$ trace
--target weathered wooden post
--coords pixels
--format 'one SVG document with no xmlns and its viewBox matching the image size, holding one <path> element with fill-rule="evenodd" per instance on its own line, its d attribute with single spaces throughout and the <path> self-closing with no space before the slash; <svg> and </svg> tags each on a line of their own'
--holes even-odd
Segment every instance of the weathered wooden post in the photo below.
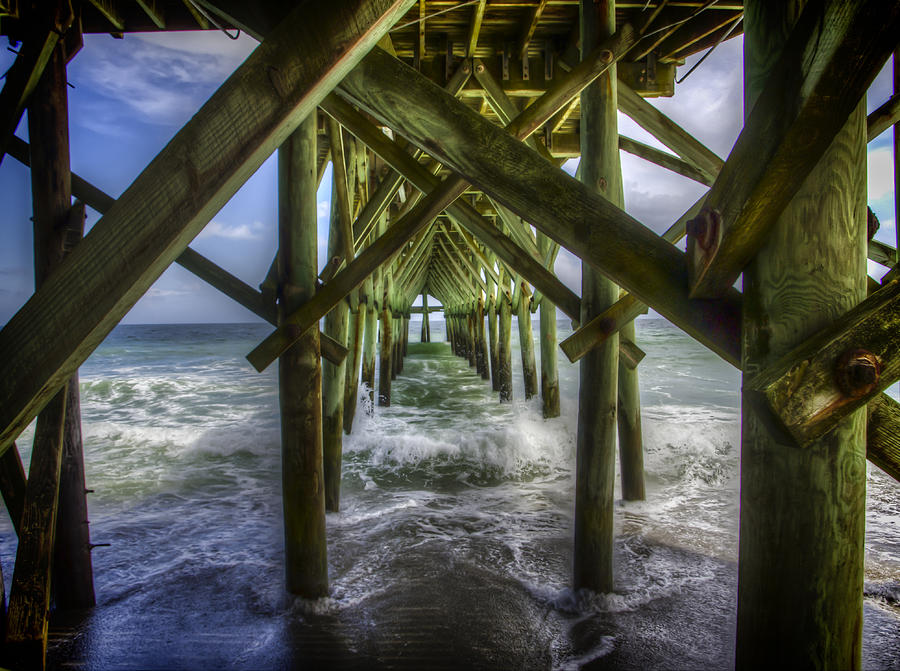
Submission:
<svg viewBox="0 0 900 671">
<path fill-rule="evenodd" d="M 430 342 L 430 326 L 428 306 L 427 290 L 422 292 L 422 298 L 423 314 L 420 341 L 424 343 Z"/>
<path fill-rule="evenodd" d="M 328 592 L 322 424 L 322 376 L 318 329 L 316 325 L 279 358 L 279 388 L 281 412 L 282 462 L 286 585 L 289 592 L 309 598 L 324 596 Z M 317 281 L 316 144 L 316 116 L 313 112 L 278 149 L 279 259 L 279 279 L 281 298 L 279 318 L 291 313 L 315 294 Z"/>
<path fill-rule="evenodd" d="M 490 367 L 492 386 L 492 390 L 496 392 L 500 392 L 499 359 L 499 348 L 498 317 L 497 298 L 498 290 L 493 278 L 489 276 L 486 281 L 489 289 L 488 301 L 487 322 L 489 346 Z"/>
<path fill-rule="evenodd" d="M 618 336 L 614 336 L 581 359 L 577 439 L 574 586 L 607 593 L 613 589 L 612 545 L 618 355 Z M 618 138 L 616 114 L 616 69 L 614 65 L 581 93 L 581 181 L 601 193 L 614 203 L 622 205 L 622 188 L 618 152 Z M 587 54 L 615 31 L 615 0 L 580 0 L 581 52 Z M 585 323 L 614 303 L 618 296 L 618 287 L 584 262 L 582 268 L 582 301 L 581 322 Z"/>
<path fill-rule="evenodd" d="M 362 380 L 369 388 L 369 412 L 374 414 L 375 400 L 376 366 L 376 357 L 378 324 L 381 302 L 381 270 L 377 269 L 374 273 L 367 278 L 363 286 L 363 292 L 366 297 L 366 320 L 363 350 L 362 373 Z M 378 230 L 374 231 L 370 238 L 370 242 L 380 231 L 380 225 Z"/>
<path fill-rule="evenodd" d="M 499 378 L 499 396 L 501 402 L 510 402 L 512 398 L 512 372 L 511 349 L 511 314 L 512 306 L 509 285 L 509 278 L 505 270 L 501 270 L 497 299 L 499 303 Z"/>
<path fill-rule="evenodd" d="M 529 399 L 537 394 L 537 377 L 532 324 L 530 307 L 531 295 L 530 287 L 524 280 L 520 280 L 520 286 L 519 299 L 517 307 L 517 317 L 520 347 L 522 360 L 525 398 Z"/>
<path fill-rule="evenodd" d="M 94 605 L 94 596 L 80 423 L 78 379 L 77 373 L 65 384 L 38 416 L 19 532 L 19 541 L 10 594 L 6 636 L 10 666 L 44 668 L 52 587 L 60 608 L 87 608 Z M 84 207 L 71 202 L 65 48 L 61 42 L 55 47 L 32 95 L 28 110 L 28 124 L 31 147 L 31 169 L 36 288 L 40 286 L 83 235 Z"/>
<path fill-rule="evenodd" d="M 622 499 L 630 501 L 645 499 L 641 420 L 640 397 L 637 368 L 629 368 L 620 357 L 618 369 L 618 394 L 617 419 Z M 633 321 L 620 328 L 619 336 L 635 342 L 635 325 Z"/>
<path fill-rule="evenodd" d="M 466 311 L 465 316 L 467 332 L 467 357 L 469 362 L 469 366 L 476 368 L 476 372 L 480 375 L 480 371 L 478 359 L 478 350 L 476 342 L 475 309 L 475 302 L 472 300 L 466 303 Z"/>
<path fill-rule="evenodd" d="M 541 387 L 542 405 L 542 414 L 544 418 L 552 418 L 560 415 L 560 397 L 558 375 L 557 352 L 557 323 L 556 306 L 550 302 L 546 296 L 542 296 L 539 304 L 540 316 Z M 536 239 L 539 251 L 544 258 L 549 259 L 548 268 L 552 273 L 555 263 L 555 255 L 550 255 L 550 250 L 553 244 L 551 240 L 541 232 L 537 232 Z"/>
<path fill-rule="evenodd" d="M 381 346 L 379 366 L 379 377 L 378 406 L 390 407 L 391 393 L 391 384 L 393 367 L 392 362 L 393 343 L 392 333 L 393 317 L 391 313 L 387 289 L 385 290 L 382 301 L 381 326 Z"/>
<path fill-rule="evenodd" d="M 32 187 L 36 256 L 43 278 L 82 237 L 85 211 L 83 205 L 71 206 L 71 185 L 69 159 L 68 119 L 65 48 L 61 43 L 56 49 L 28 108 L 28 126 L 31 145 Z M 53 563 L 53 597 L 57 608 L 63 610 L 91 608 L 95 604 L 81 428 L 79 383 L 77 373 L 70 381 L 68 389 L 61 470 L 59 481 L 59 501 Z"/>
<path fill-rule="evenodd" d="M 344 430 L 347 435 L 351 433 L 357 407 L 361 360 L 365 326 L 368 311 L 364 298 L 364 287 L 358 290 L 358 297 L 356 309 L 351 311 L 348 339 L 348 346 L 349 352 L 345 364 L 344 414 L 343 419 Z"/>
<path fill-rule="evenodd" d="M 366 313 L 361 374 L 362 381 L 367 387 L 369 392 L 370 406 L 369 411 L 374 403 L 376 347 L 378 317 L 376 307 L 374 303 L 374 293 L 369 293 L 365 307 Z"/>
<path fill-rule="evenodd" d="M 325 504 L 327 511 L 338 511 L 340 503 L 340 487 L 342 455 L 345 373 L 346 359 L 338 366 L 326 360 L 322 364 L 323 389 L 322 393 L 323 411 L 322 433 L 323 437 Z M 344 249 L 342 214 L 339 204 L 340 197 L 336 177 L 332 183 L 332 200 L 329 236 L 327 249 L 329 259 L 340 255 Z M 349 325 L 349 306 L 346 298 L 337 303 L 325 317 L 324 333 L 342 344 L 347 344 Z M 333 155 L 333 164 L 344 160 L 342 155 Z"/>
<path fill-rule="evenodd" d="M 544 418 L 551 418 L 560 416 L 560 397 L 557 360 L 557 329 L 556 306 L 543 296 L 540 305 L 540 336 L 542 413 Z"/>
<path fill-rule="evenodd" d="M 850 669 L 861 667 L 861 650 L 866 468 L 865 459 L 865 410 L 857 411 L 820 439 L 803 448 L 777 443 L 746 396 L 742 410 L 741 487 L 736 667 L 752 669 L 770 663 L 775 650 L 782 667 Z M 766 245 L 743 271 L 743 377 L 745 384 L 772 362 L 843 314 L 866 296 L 866 152 L 865 105 L 862 101 L 775 225 Z M 744 15 L 745 110 L 749 112 L 781 52 L 804 3 L 799 0 L 776 3 L 747 0 Z M 828 24 L 814 38 L 821 48 L 829 48 Z"/>
<path fill-rule="evenodd" d="M 479 294 L 476 317 L 478 345 L 479 349 L 482 368 L 481 373 L 482 379 L 487 380 L 491 380 L 490 361 L 490 355 L 488 351 L 487 339 L 485 333 L 485 313 L 484 298 Z"/>
</svg>

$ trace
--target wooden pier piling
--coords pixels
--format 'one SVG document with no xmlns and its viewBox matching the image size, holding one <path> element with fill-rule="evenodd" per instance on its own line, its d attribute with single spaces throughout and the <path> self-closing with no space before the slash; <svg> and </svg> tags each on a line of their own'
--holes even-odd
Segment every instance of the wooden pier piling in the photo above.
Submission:
<svg viewBox="0 0 900 671">
<path fill-rule="evenodd" d="M 782 444 L 772 435 L 756 409 L 745 399 L 742 410 L 741 490 L 736 665 L 739 670 L 770 664 L 772 651 L 778 650 L 779 664 L 788 667 L 855 669 L 861 666 L 863 558 L 866 478 L 864 409 L 853 413 L 826 435 L 803 448 Z M 765 245 L 744 270 L 743 353 L 744 384 L 773 361 L 841 315 L 866 297 L 866 164 L 865 103 L 863 99 L 778 220 Z M 768 75 L 778 66 L 779 56 L 788 44 L 787 37 L 794 23 L 815 18 L 801 13 L 803 1 L 776 3 L 748 0 L 745 4 L 745 109 L 749 112 Z M 813 31 L 810 49 L 827 48 L 831 26 L 823 25 Z M 806 10 L 820 12 L 818 4 L 809 2 Z"/>
<path fill-rule="evenodd" d="M 621 356 L 618 367 L 618 390 L 617 419 L 621 488 L 622 498 L 627 501 L 644 500 L 645 496 L 640 396 L 637 367 L 629 367 Z M 619 330 L 620 338 L 635 342 L 635 323 L 631 321 Z"/>
<path fill-rule="evenodd" d="M 44 668 L 52 590 L 60 608 L 88 608 L 94 605 L 94 596 L 80 423 L 78 377 L 76 372 L 39 414 L 20 521 L 18 525 L 19 539 L 10 593 L 7 620 L 5 662 L 15 668 Z M 72 206 L 66 79 L 66 53 L 61 42 L 53 50 L 33 94 L 27 111 L 32 152 L 31 163 L 35 274 L 35 285 L 39 288 L 83 235 L 84 206 Z"/>
<path fill-rule="evenodd" d="M 351 434 L 353 423 L 356 414 L 363 341 L 368 310 L 360 289 L 357 301 L 356 309 L 350 311 L 350 322 L 348 334 L 348 346 L 349 352 L 345 362 L 344 416 L 343 417 L 344 433 Z"/>
<path fill-rule="evenodd" d="M 339 366 L 326 360 L 322 364 L 322 401 L 323 409 L 322 422 L 325 500 L 326 510 L 337 512 L 340 506 L 340 490 L 344 420 L 345 367 L 348 363 L 346 358 Z M 345 252 L 348 244 L 344 238 L 349 224 L 343 222 L 348 215 L 349 203 L 345 208 L 342 203 L 348 196 L 347 192 L 338 186 L 340 179 L 335 177 L 332 183 L 332 207 L 327 250 L 328 258 L 333 258 Z M 324 333 L 346 347 L 349 331 L 349 305 L 346 299 L 338 302 L 325 317 Z M 345 161 L 342 155 L 332 153 L 333 164 Z M 353 244 L 350 240 L 349 244 L 351 252 Z M 335 132 L 340 135 L 339 127 Z"/>
<path fill-rule="evenodd" d="M 420 341 L 424 343 L 428 343 L 431 342 L 430 322 L 429 317 L 428 300 L 428 296 L 427 292 L 422 292 L 422 302 L 423 308 Z"/>
<path fill-rule="evenodd" d="M 574 586 L 600 592 L 610 592 L 613 588 L 612 544 L 613 538 L 613 501 L 615 468 L 618 337 L 614 336 L 581 359 L 580 366 L 579 406 L 577 433 Z M 616 114 L 616 71 L 614 66 L 581 93 L 581 179 L 584 184 L 601 193 L 614 203 L 622 203 L 622 189 L 618 153 L 618 138 Z M 587 54 L 604 38 L 613 34 L 615 26 L 615 0 L 580 0 L 581 54 Z M 586 323 L 615 302 L 618 297 L 618 288 L 608 279 L 584 262 L 582 268 L 582 323 Z"/>
<path fill-rule="evenodd" d="M 378 383 L 378 405 L 388 407 L 391 403 L 391 393 L 393 342 L 392 343 L 393 319 L 388 302 L 387 296 L 385 294 L 381 316 L 381 344 Z"/>
<path fill-rule="evenodd" d="M 532 323 L 530 306 L 531 294 L 527 284 L 520 280 L 519 300 L 517 307 L 517 322 L 522 362 L 525 398 L 530 399 L 538 393 L 538 387 Z"/>
<path fill-rule="evenodd" d="M 279 358 L 279 386 L 281 417 L 282 463 L 286 587 L 289 592 L 309 598 L 324 596 L 328 590 L 322 424 L 322 373 L 317 325 L 309 330 Z M 317 281 L 316 144 L 316 116 L 314 111 L 278 149 L 278 186 L 280 318 L 296 309 L 315 294 Z"/>
<path fill-rule="evenodd" d="M 509 278 L 504 271 L 501 271 L 497 299 L 499 303 L 499 313 L 498 317 L 499 327 L 498 342 L 499 368 L 499 397 L 501 402 L 510 402 L 512 398 L 512 383 L 511 336 L 511 316 L 512 306 L 509 288 Z"/>
</svg>

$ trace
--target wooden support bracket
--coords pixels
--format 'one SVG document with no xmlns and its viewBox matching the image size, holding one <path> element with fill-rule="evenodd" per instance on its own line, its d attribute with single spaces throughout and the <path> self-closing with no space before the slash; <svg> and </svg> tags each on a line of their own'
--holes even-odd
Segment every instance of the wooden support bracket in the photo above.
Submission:
<svg viewBox="0 0 900 671">
<path fill-rule="evenodd" d="M 761 411 L 777 438 L 805 446 L 834 427 L 840 420 L 863 405 L 900 378 L 900 282 L 891 282 L 841 317 L 826 329 L 795 348 L 745 384 L 744 395 Z"/>
<path fill-rule="evenodd" d="M 687 250 L 692 298 L 711 298 L 724 294 L 767 239 L 768 232 L 845 123 L 897 43 L 900 26 L 900 3 L 887 6 L 878 0 L 867 0 L 853 3 L 811 3 L 806 6 L 785 47 L 778 65 L 770 76 L 706 201 L 710 212 L 689 229 Z"/>
</svg>

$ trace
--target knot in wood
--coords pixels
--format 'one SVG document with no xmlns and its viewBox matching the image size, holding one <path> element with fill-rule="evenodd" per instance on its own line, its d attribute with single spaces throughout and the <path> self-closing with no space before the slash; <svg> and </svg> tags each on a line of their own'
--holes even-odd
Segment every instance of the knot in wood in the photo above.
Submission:
<svg viewBox="0 0 900 671">
<path fill-rule="evenodd" d="M 836 383 L 843 394 L 852 398 L 858 398 L 866 395 L 874 389 L 879 380 L 882 366 L 879 358 L 871 352 L 863 349 L 854 348 L 846 351 L 838 358 L 835 373 Z"/>
<path fill-rule="evenodd" d="M 715 244 L 718 238 L 718 233 L 721 222 L 721 215 L 718 210 L 707 208 L 703 208 L 697 217 L 686 222 L 686 231 L 687 235 L 694 238 L 701 249 L 708 250 Z"/>
</svg>

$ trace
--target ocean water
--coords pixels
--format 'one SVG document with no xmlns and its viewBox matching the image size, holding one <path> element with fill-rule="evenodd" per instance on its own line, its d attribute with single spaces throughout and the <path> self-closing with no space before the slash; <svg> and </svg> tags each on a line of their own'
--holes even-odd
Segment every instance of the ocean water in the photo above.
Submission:
<svg viewBox="0 0 900 671">
<path fill-rule="evenodd" d="M 118 327 L 81 368 L 82 407 L 92 542 L 110 544 L 93 551 L 98 607 L 81 617 L 54 622 L 49 659 L 56 668 L 727 668 L 733 665 L 739 480 L 739 377 L 738 372 L 663 320 L 638 321 L 638 342 L 648 354 L 640 366 L 647 501 L 616 504 L 616 586 L 613 594 L 589 596 L 570 590 L 578 370 L 560 354 L 562 417 L 543 421 L 539 398 L 524 401 L 517 341 L 514 336 L 514 403 L 501 405 L 486 383 L 450 352 L 439 321 L 433 322 L 433 344 L 418 344 L 418 322 L 412 323 L 410 355 L 393 387 L 392 407 L 371 409 L 364 389 L 352 435 L 345 436 L 341 513 L 328 513 L 330 595 L 315 602 L 292 598 L 283 589 L 278 398 L 275 367 L 258 375 L 243 357 L 270 329 L 265 325 L 155 325 Z M 871 465 L 868 474 L 864 664 L 869 668 L 900 668 L 900 485 Z M 9 588 L 16 539 L 5 515 L 0 526 L 0 556 Z M 27 464 L 32 428 L 18 440 Z M 560 320 L 560 338 L 570 333 L 567 320 Z"/>
</svg>

